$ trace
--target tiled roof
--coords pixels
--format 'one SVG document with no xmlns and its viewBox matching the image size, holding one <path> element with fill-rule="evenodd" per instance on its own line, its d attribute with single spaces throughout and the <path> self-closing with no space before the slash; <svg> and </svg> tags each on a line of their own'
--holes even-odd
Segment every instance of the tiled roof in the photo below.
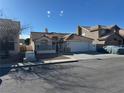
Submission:
<svg viewBox="0 0 124 93">
<path fill-rule="evenodd" d="M 85 39 L 94 40 L 92 39 L 87 37 L 81 36 L 74 34 L 58 33 L 51 33 L 37 32 L 31 32 L 31 36 L 32 40 L 36 40 L 44 36 L 44 35 L 49 38 L 52 39 L 55 37 L 56 38 L 57 37 L 59 39 L 63 38 L 65 40 L 63 41 L 72 40 L 81 40 L 85 38 Z"/>
<path fill-rule="evenodd" d="M 105 40 L 110 36 L 114 34 L 109 34 L 104 36 L 103 36 L 97 39 L 100 40 Z"/>
<path fill-rule="evenodd" d="M 0 19 L 0 38 L 7 37 L 11 38 L 12 35 L 13 37 L 17 35 L 19 35 L 20 27 L 20 22 L 11 20 L 9 19 Z"/>
<path fill-rule="evenodd" d="M 85 38 L 86 39 L 94 40 L 92 39 L 87 37 L 81 36 L 74 34 L 69 34 L 71 35 L 66 35 L 64 39 L 65 41 L 70 40 L 81 40 Z"/>
<path fill-rule="evenodd" d="M 0 30 L 15 30 L 19 31 L 20 29 L 20 22 L 11 20 L 9 19 L 0 19 Z"/>
<path fill-rule="evenodd" d="M 95 26 L 81 26 L 84 28 L 90 31 L 97 31 L 101 29 L 111 29 L 115 27 L 120 28 L 116 25 L 107 26 L 103 25 L 99 25 Z"/>
<path fill-rule="evenodd" d="M 31 32 L 31 36 L 32 40 L 35 40 L 40 38 L 45 35 L 46 36 L 51 39 L 55 37 L 60 38 L 64 38 L 64 36 L 68 34 L 64 33 L 58 33 L 50 32 L 52 33 L 40 32 Z"/>
<path fill-rule="evenodd" d="M 100 40 L 105 40 L 109 37 L 113 35 L 116 35 L 122 38 L 118 33 L 110 33 L 110 34 L 103 36 L 97 39 Z"/>
</svg>

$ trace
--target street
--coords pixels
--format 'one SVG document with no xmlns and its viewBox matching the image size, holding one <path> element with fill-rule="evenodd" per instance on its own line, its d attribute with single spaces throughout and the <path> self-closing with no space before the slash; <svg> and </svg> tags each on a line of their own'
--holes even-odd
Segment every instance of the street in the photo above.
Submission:
<svg viewBox="0 0 124 93">
<path fill-rule="evenodd" d="M 0 77 L 2 79 L 2 83 L 0 86 L 0 93 L 124 93 L 124 58 L 119 58 L 100 59 L 84 60 L 78 62 L 72 63 L 65 63 L 61 64 L 47 65 L 36 67 L 32 67 L 31 71 L 26 69 L 28 68 L 24 68 L 16 70 L 12 70 L 7 74 L 4 76 Z"/>
</svg>

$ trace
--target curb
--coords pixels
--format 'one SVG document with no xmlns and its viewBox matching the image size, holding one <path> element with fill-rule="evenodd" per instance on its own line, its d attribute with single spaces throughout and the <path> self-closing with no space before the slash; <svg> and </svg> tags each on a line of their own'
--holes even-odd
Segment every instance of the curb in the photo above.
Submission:
<svg viewBox="0 0 124 93">
<path fill-rule="evenodd" d="M 27 67 L 31 67 L 43 65 L 47 65 L 58 64 L 67 63 L 78 62 L 78 60 L 70 60 L 64 61 L 64 60 L 60 62 L 56 62 L 46 63 L 39 62 L 41 63 L 35 63 L 28 65 L 27 63 L 26 65 L 21 63 L 19 63 L 15 65 L 10 65 L 12 64 L 5 66 L 0 66 L 0 68 L 16 68 Z"/>
</svg>

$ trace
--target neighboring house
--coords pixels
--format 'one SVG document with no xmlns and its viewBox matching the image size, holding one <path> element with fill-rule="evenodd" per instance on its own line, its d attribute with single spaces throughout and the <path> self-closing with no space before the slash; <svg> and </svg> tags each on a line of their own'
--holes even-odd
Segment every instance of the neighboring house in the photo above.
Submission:
<svg viewBox="0 0 124 93">
<path fill-rule="evenodd" d="M 11 20 L 9 19 L 0 19 L 0 51 L 6 51 L 6 50 L 11 54 L 17 54 L 19 51 L 19 36 L 20 26 L 20 22 Z"/>
<path fill-rule="evenodd" d="M 47 55 L 52 54 L 60 54 L 70 52 L 79 52 L 90 51 L 94 51 L 95 49 L 93 44 L 92 46 L 93 39 L 87 38 L 83 36 L 81 36 L 74 34 L 61 33 L 57 33 L 51 32 L 50 34 L 47 30 L 44 32 L 31 32 L 31 37 L 30 35 L 31 43 L 32 48 L 33 46 L 33 51 L 34 51 L 38 54 L 44 55 L 45 53 L 46 55 L 49 54 Z"/>
<path fill-rule="evenodd" d="M 124 44 L 123 39 L 123 38 L 119 33 L 119 32 L 121 28 L 120 29 L 117 25 L 109 26 L 105 26 L 99 25 L 97 26 L 92 27 L 90 26 L 78 26 L 77 34 L 81 36 L 83 36 L 94 39 L 93 45 L 94 44 L 95 44 L 98 51 L 101 50 L 102 50 L 103 46 L 110 45 L 122 45 Z"/>
</svg>

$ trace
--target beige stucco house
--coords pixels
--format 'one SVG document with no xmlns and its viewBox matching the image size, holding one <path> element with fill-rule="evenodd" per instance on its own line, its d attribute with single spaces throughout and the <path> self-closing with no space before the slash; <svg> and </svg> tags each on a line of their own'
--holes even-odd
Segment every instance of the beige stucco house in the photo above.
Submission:
<svg viewBox="0 0 124 93">
<path fill-rule="evenodd" d="M 83 36 L 94 39 L 93 44 L 95 44 L 98 51 L 101 50 L 102 50 L 103 46 L 110 45 L 118 45 L 116 46 L 120 45 L 123 45 L 124 44 L 124 40 L 123 42 L 124 38 L 120 35 L 120 32 L 121 28 L 116 25 L 110 26 L 96 25 L 98 26 L 78 26 L 77 33 L 78 35 Z"/>
<path fill-rule="evenodd" d="M 32 43 L 30 43 L 32 47 L 32 49 L 36 54 L 39 58 L 44 58 L 44 56 L 48 56 L 46 55 L 51 56 L 59 53 L 63 50 L 63 46 L 64 46 L 62 39 L 63 41 L 63 37 L 66 35 L 63 33 L 57 33 L 45 31 L 46 32 L 31 32 L 30 38 L 30 42 Z"/>
<path fill-rule="evenodd" d="M 0 47 L 0 51 L 4 51 L 8 50 L 10 54 L 15 54 L 19 53 L 19 38 L 20 26 L 20 22 L 18 21 L 14 21 L 10 19 L 0 19 L 0 44 L 1 42 Z"/>
</svg>

